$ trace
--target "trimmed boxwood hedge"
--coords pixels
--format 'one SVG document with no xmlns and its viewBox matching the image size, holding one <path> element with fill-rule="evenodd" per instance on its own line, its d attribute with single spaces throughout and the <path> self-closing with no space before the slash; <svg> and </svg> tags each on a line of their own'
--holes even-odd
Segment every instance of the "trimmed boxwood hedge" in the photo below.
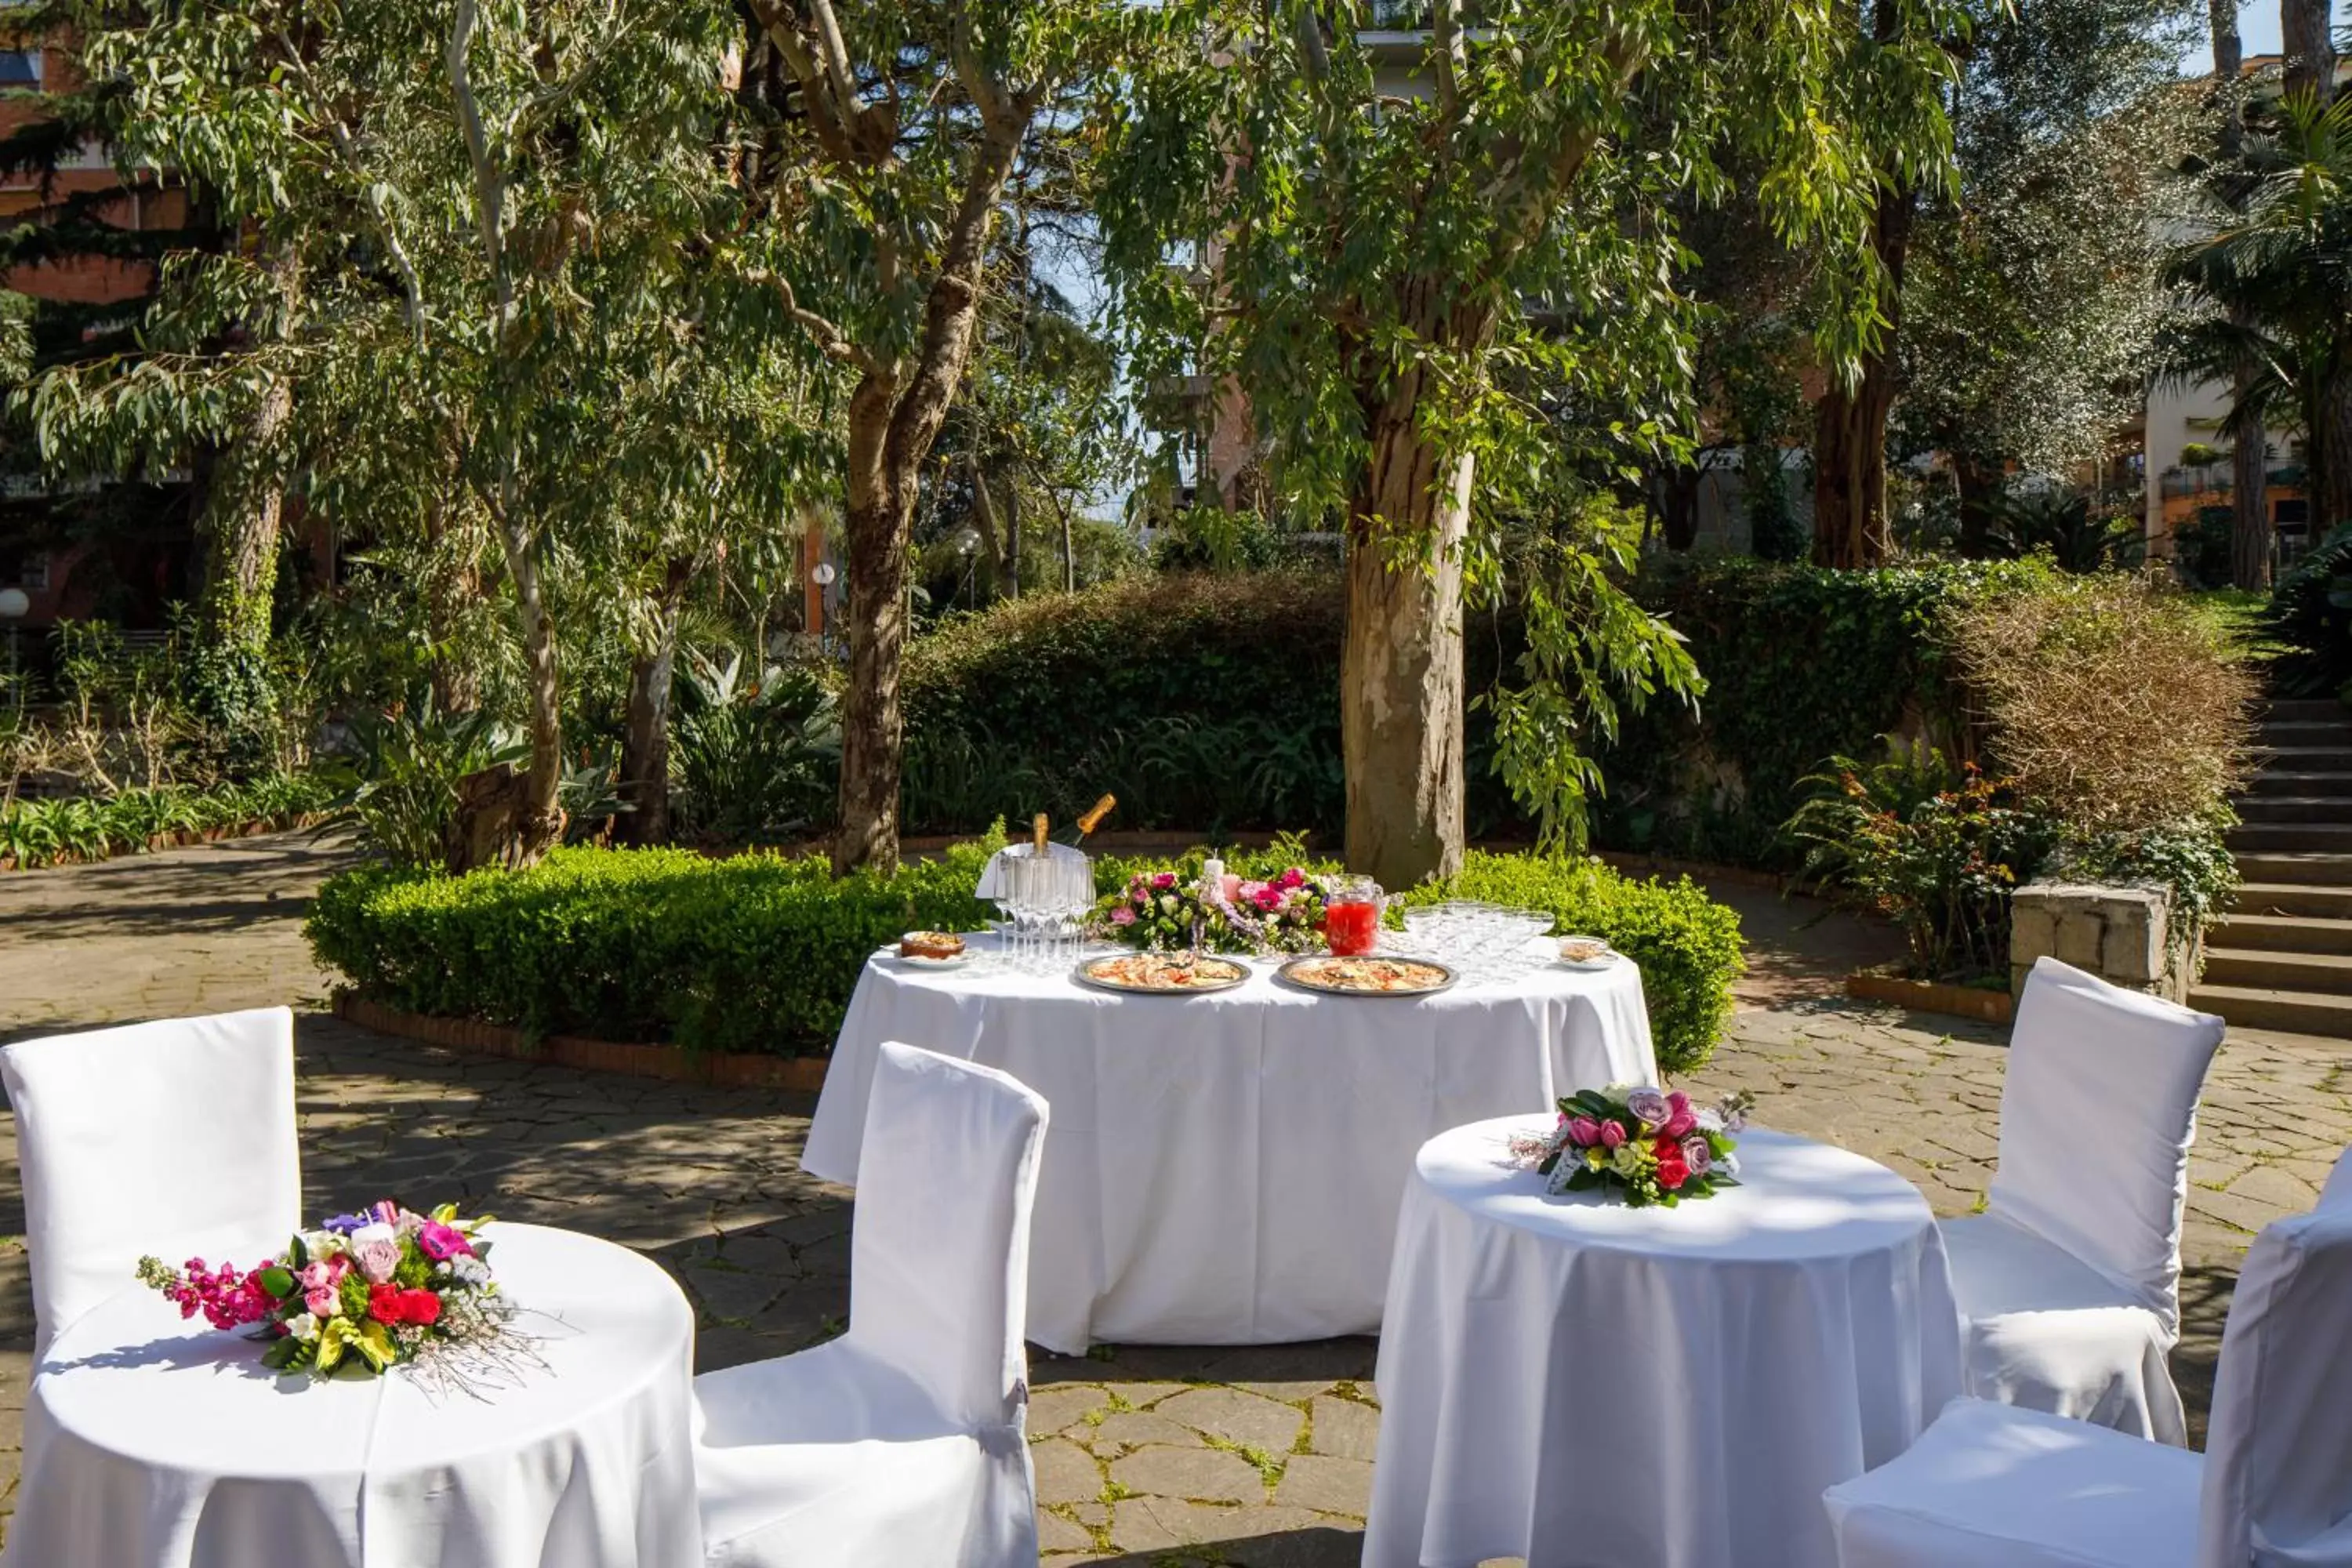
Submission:
<svg viewBox="0 0 2352 1568">
<path fill-rule="evenodd" d="M 719 860 L 672 849 L 562 848 L 528 871 L 479 870 L 459 878 L 368 868 L 334 877 L 320 890 L 305 928 L 315 953 L 370 998 L 405 1011 L 625 1040 L 673 1040 L 693 1048 L 819 1055 L 829 1049 L 866 955 L 908 928 L 977 930 L 993 911 L 970 896 L 986 856 L 1003 839 L 992 835 L 885 877 L 864 873 L 835 880 L 823 859 L 753 853 Z M 1713 1050 L 1742 961 L 1737 916 L 1690 884 L 1630 880 L 1597 862 L 1475 853 L 1452 888 L 1421 889 L 1416 900 L 1454 894 L 1549 910 L 1568 929 L 1605 937 L 1641 964 L 1659 1060 L 1669 1073 L 1694 1070 Z M 1146 862 L 1106 859 L 1097 868 L 1102 887 L 1115 887 Z M 1274 857 L 1234 855 L 1236 868 Z"/>
</svg>

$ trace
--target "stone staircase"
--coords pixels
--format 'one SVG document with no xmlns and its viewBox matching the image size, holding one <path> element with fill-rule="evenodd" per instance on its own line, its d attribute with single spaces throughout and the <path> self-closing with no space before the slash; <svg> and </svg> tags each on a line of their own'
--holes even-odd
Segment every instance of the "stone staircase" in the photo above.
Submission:
<svg viewBox="0 0 2352 1568">
<path fill-rule="evenodd" d="M 2242 880 L 2236 908 L 2207 931 L 2207 965 L 2189 1004 L 2221 1015 L 2235 1026 L 2352 1039 L 2352 710 L 2326 698 L 2271 702 L 2259 733 L 2261 769 L 2235 804 L 2242 823 L 2230 840 Z"/>
</svg>

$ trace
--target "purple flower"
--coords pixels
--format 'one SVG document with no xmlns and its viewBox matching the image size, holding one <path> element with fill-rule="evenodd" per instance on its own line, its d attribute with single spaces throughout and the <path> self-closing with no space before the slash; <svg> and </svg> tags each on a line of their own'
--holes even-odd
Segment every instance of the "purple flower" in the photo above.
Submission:
<svg viewBox="0 0 2352 1568">
<path fill-rule="evenodd" d="M 1632 1090 L 1625 1096 L 1625 1103 L 1628 1110 L 1643 1122 L 1653 1126 L 1664 1125 L 1672 1116 L 1672 1108 L 1665 1095 L 1655 1089 L 1643 1088 Z"/>
<path fill-rule="evenodd" d="M 372 1284 L 384 1284 L 392 1279 L 401 1259 L 401 1249 L 396 1240 L 380 1237 L 353 1243 L 352 1257 L 359 1272 Z"/>
<path fill-rule="evenodd" d="M 1704 1136 L 1695 1133 L 1684 1139 L 1681 1147 L 1684 1162 L 1692 1176 L 1706 1175 L 1714 1163 L 1712 1147 Z"/>
<path fill-rule="evenodd" d="M 364 1215 L 351 1214 L 342 1214 L 327 1218 L 320 1228 L 345 1237 L 372 1222 Z"/>
</svg>

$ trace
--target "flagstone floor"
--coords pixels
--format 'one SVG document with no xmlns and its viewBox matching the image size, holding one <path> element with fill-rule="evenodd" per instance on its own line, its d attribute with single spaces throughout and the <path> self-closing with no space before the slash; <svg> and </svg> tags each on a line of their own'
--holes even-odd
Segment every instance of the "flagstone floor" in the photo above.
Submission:
<svg viewBox="0 0 2352 1568">
<path fill-rule="evenodd" d="M 350 1027 L 319 1010 L 326 986 L 299 937 L 302 900 L 343 852 L 283 837 L 54 871 L 0 874 L 0 1040 L 135 1019 L 281 1002 L 296 1004 L 305 1181 L 317 1207 L 389 1189 L 453 1196 L 504 1215 L 582 1228 L 642 1249 L 672 1270 L 698 1309 L 700 1370 L 788 1352 L 839 1331 L 847 1309 L 847 1194 L 801 1175 L 796 1160 L 811 1103 L 803 1097 L 709 1090 L 452 1055 Z M 1037 1358 L 1031 1423 L 1047 1562 L 1268 1565 L 1354 1563 L 1378 1424 L 1370 1339 L 1255 1349 L 1105 1347 L 1089 1358 Z M 1919 1184 L 1941 1213 L 1965 1213 L 1979 1203 L 1991 1171 L 2004 1051 L 2000 1032 L 1836 998 L 1834 975 L 1884 952 L 1882 934 L 1754 889 L 1723 889 L 1742 911 L 1758 963 L 1719 1052 L 1696 1089 L 1755 1089 L 1769 1123 L 1834 1141 L 1886 1162 Z M 2243 1033 L 2231 1037 L 2208 1086 L 2186 1236 L 2188 1334 L 2175 1364 L 2200 1425 L 2234 1270 L 2253 1228 L 2310 1204 L 2336 1151 L 2352 1141 L 2352 1066 L 2338 1043 Z M 0 1129 L 0 1485 L 13 1498 L 31 1326 L 11 1122 Z"/>
</svg>

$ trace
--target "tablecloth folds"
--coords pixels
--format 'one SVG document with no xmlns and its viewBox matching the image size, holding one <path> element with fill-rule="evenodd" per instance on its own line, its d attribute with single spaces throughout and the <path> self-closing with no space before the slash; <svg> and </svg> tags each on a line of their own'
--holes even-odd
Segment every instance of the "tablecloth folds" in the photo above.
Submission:
<svg viewBox="0 0 2352 1568">
<path fill-rule="evenodd" d="M 1007 1070 L 1053 1107 L 1036 1199 L 1028 1300 L 1028 1339 L 1061 1352 L 1080 1353 L 1095 1342 L 1260 1344 L 1370 1331 L 1379 1326 L 1397 1210 L 1415 1148 L 1433 1133 L 1466 1121 L 1545 1106 L 1572 1088 L 1617 1080 L 1654 1081 L 1655 1068 L 1638 971 L 1629 962 L 1595 973 L 1543 967 L 1512 985 L 1466 986 L 1423 998 L 1316 996 L 1277 984 L 1261 964 L 1244 987 L 1210 996 L 1129 996 L 1080 988 L 1065 976 L 985 970 L 919 972 L 886 954 L 870 962 L 842 1026 L 802 1163 L 821 1179 L 856 1185 L 869 1084 L 879 1043 L 897 1039 Z"/>
<path fill-rule="evenodd" d="M 685 1299 L 657 1264 L 625 1248 L 575 1233 L 500 1223 L 488 1229 L 500 1285 L 527 1309 L 517 1327 L 538 1337 L 545 1367 L 485 1398 L 432 1394 L 404 1373 L 368 1380 L 284 1381 L 258 1365 L 256 1343 L 183 1319 L 154 1293 L 134 1284 L 62 1332 L 39 1367 L 26 1406 L 26 1472 L 9 1536 L 10 1566 L 135 1564 L 142 1568 L 250 1568 L 271 1563 L 362 1568 L 671 1568 L 702 1560 L 694 1501 L 689 1385 L 694 1322 Z"/>
<path fill-rule="evenodd" d="M 1740 1186 L 1677 1208 L 1632 1208 L 1597 1194 L 1546 1196 L 1543 1178 L 1507 1162 L 1507 1135 L 1542 1129 L 1545 1118 L 1516 1118 L 1454 1130 L 1423 1147 L 1403 1205 L 1377 1373 L 1382 1416 L 1364 1563 L 1384 1568 L 1517 1557 L 1538 1563 L 1679 1568 L 1802 1568 L 1832 1560 L 1822 1489 L 1900 1455 L 1959 1386 L 1958 1329 L 1940 1241 L 1926 1201 L 1895 1173 L 1843 1150 L 1751 1127 L 1740 1137 Z"/>
</svg>

